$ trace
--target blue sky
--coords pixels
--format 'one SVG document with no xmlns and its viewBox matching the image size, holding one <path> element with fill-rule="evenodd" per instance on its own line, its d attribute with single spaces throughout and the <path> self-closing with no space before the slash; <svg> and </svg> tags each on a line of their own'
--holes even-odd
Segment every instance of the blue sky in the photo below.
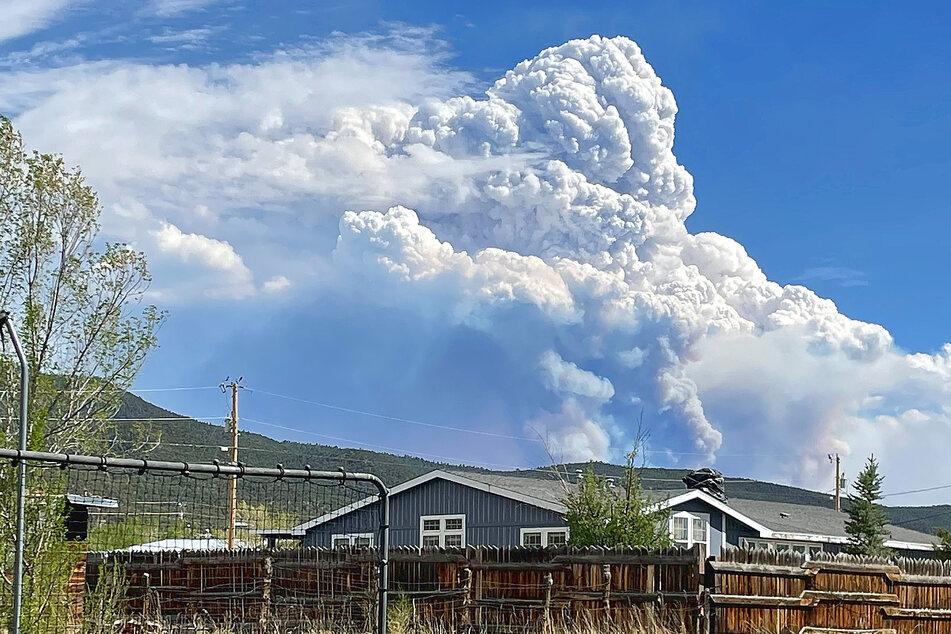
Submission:
<svg viewBox="0 0 951 634">
<path fill-rule="evenodd" d="M 154 300 L 172 315 L 138 383 L 141 388 L 210 387 L 229 375 L 243 374 L 252 389 L 243 399 L 248 428 L 277 437 L 402 450 L 469 462 L 524 466 L 548 460 L 533 434 L 545 428 L 568 457 L 619 457 L 641 408 L 652 433 L 650 461 L 661 466 L 714 462 L 728 472 L 819 486 L 828 478 L 821 458 L 832 449 L 851 454 L 855 466 L 874 449 L 898 488 L 916 488 L 928 472 L 905 469 L 922 450 L 905 437 L 949 438 L 947 379 L 943 374 L 951 302 L 941 285 L 947 266 L 947 146 L 951 132 L 946 5 L 931 2 L 903 8 L 889 3 L 453 3 L 323 2 L 314 5 L 166 0 L 139 4 L 46 0 L 16 14 L 0 32 L 0 111 L 13 116 L 29 145 L 60 153 L 82 166 L 103 198 L 105 237 L 129 241 L 149 253 L 156 279 Z M 493 81 L 546 48 L 594 34 L 633 39 L 677 102 L 675 158 L 692 176 L 697 209 L 684 221 L 689 233 L 713 232 L 737 241 L 771 282 L 808 287 L 851 319 L 884 326 L 893 340 L 827 314 L 812 298 L 792 300 L 803 323 L 725 300 L 751 322 L 754 341 L 723 340 L 719 318 L 672 318 L 624 332 L 557 315 L 536 299 L 553 291 L 525 286 L 525 299 L 457 315 L 485 297 L 449 276 L 434 287 L 395 285 L 364 267 L 376 242 L 359 242 L 376 220 L 368 217 L 340 224 L 344 209 L 384 211 L 394 203 L 417 209 L 420 223 L 460 253 L 496 247 L 551 264 L 566 254 L 510 236 L 473 232 L 462 193 L 485 184 L 466 170 L 517 170 L 519 162 L 556 158 L 594 182 L 599 177 L 537 141 L 497 154 L 503 165 L 436 145 L 443 182 L 418 184 L 435 160 L 373 128 L 384 157 L 407 155 L 420 162 L 404 173 L 335 144 L 327 163 L 324 142 L 339 135 L 342 107 L 358 119 L 378 105 L 410 108 L 467 94 L 480 100 Z M 222 415 L 227 402 L 214 389 L 142 393 L 151 400 L 198 417 Z M 264 392 L 478 432 L 440 430 L 277 398 Z M 645 352 L 649 361 L 622 369 L 610 353 L 614 344 Z M 529 263 L 505 261 L 507 286 Z M 710 271 L 720 266 L 701 259 L 694 265 L 724 293 Z M 375 116 L 399 128 L 403 119 L 389 111 Z M 337 243 L 349 235 L 354 239 L 355 258 Z M 507 101 L 529 112 L 514 90 Z"/>
</svg>

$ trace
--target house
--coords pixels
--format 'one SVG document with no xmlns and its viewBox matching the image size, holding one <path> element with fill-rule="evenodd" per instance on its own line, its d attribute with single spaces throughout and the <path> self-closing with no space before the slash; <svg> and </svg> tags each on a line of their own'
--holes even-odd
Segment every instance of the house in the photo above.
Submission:
<svg viewBox="0 0 951 634">
<path fill-rule="evenodd" d="M 555 479 L 455 471 L 435 470 L 390 489 L 390 546 L 447 547 L 466 545 L 518 546 L 549 546 L 565 544 L 569 536 L 564 514 L 565 484 Z M 846 515 L 831 508 L 744 499 L 723 500 L 701 487 L 671 491 L 650 491 L 657 503 L 670 510 L 669 531 L 674 542 L 686 547 L 701 543 L 709 555 L 716 555 L 727 546 L 801 552 L 808 556 L 820 551 L 839 552 L 847 542 L 844 526 Z M 376 546 L 379 526 L 379 500 L 372 495 L 287 530 L 261 532 L 272 545 L 277 539 L 295 539 L 310 547 Z M 891 538 L 886 544 L 904 556 L 922 556 L 933 550 L 934 536 L 889 524 Z"/>
</svg>

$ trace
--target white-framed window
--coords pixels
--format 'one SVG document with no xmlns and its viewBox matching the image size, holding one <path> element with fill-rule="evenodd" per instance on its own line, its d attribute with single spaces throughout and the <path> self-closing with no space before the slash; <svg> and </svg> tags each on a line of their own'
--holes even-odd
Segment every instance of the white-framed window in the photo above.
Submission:
<svg viewBox="0 0 951 634">
<path fill-rule="evenodd" d="M 822 544 L 777 540 L 772 540 L 745 538 L 741 538 L 740 543 L 741 547 L 749 550 L 756 549 L 760 549 L 781 552 L 793 552 L 805 555 L 806 559 L 810 559 L 823 550 Z"/>
<path fill-rule="evenodd" d="M 673 514 L 670 519 L 669 528 L 671 538 L 676 545 L 690 548 L 695 544 L 702 544 L 709 549 L 709 514 L 682 511 Z"/>
<path fill-rule="evenodd" d="M 540 547 L 553 546 L 561 546 L 567 543 L 569 533 L 567 527 L 545 527 L 541 528 L 520 528 L 520 544 L 523 546 L 536 546 Z"/>
<path fill-rule="evenodd" d="M 433 515 L 420 517 L 420 547 L 460 547 L 466 545 L 465 530 L 465 515 Z"/>
<path fill-rule="evenodd" d="M 374 533 L 349 533 L 347 534 L 333 534 L 331 538 L 331 545 L 333 548 L 356 547 L 373 547 L 375 538 Z"/>
</svg>

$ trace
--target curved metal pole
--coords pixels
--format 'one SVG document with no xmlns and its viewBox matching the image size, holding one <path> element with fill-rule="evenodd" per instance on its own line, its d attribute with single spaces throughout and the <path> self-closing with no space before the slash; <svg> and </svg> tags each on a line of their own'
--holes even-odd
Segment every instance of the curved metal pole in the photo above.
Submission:
<svg viewBox="0 0 951 634">
<path fill-rule="evenodd" d="M 26 462 L 22 460 L 17 462 L 18 474 L 17 507 L 13 594 L 13 609 L 11 619 L 11 634 L 19 634 L 22 609 L 22 603 L 24 567 L 25 513 L 26 474 Z M 19 448 L 22 453 L 27 450 L 28 434 L 28 401 L 29 367 L 8 312 L 0 310 L 0 327 L 4 327 L 9 334 L 20 364 L 20 378 L 21 382 L 19 420 Z"/>
<path fill-rule="evenodd" d="M 390 517 L 389 490 L 381 483 L 377 485 L 380 494 L 381 508 L 380 544 L 379 548 L 380 558 L 378 563 L 379 569 L 378 630 L 378 634 L 387 634 L 387 630 L 389 582 L 389 529 Z"/>
</svg>

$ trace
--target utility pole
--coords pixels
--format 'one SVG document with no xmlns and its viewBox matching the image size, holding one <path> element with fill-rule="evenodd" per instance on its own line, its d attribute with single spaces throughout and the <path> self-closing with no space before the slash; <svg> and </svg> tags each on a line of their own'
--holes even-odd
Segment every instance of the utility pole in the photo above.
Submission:
<svg viewBox="0 0 951 634">
<path fill-rule="evenodd" d="M 230 464 L 238 466 L 238 390 L 244 388 L 240 383 L 243 377 L 239 377 L 237 381 L 228 382 L 228 378 L 219 385 L 224 394 L 229 388 L 231 392 L 231 412 L 228 422 L 231 439 L 230 450 Z M 229 506 L 228 529 L 228 549 L 235 549 L 235 537 L 237 506 L 237 476 L 231 476 L 229 482 Z"/>
<path fill-rule="evenodd" d="M 835 464 L 835 511 L 841 511 L 841 487 L 840 464 L 840 457 L 838 453 L 828 455 L 830 462 Z"/>
</svg>

